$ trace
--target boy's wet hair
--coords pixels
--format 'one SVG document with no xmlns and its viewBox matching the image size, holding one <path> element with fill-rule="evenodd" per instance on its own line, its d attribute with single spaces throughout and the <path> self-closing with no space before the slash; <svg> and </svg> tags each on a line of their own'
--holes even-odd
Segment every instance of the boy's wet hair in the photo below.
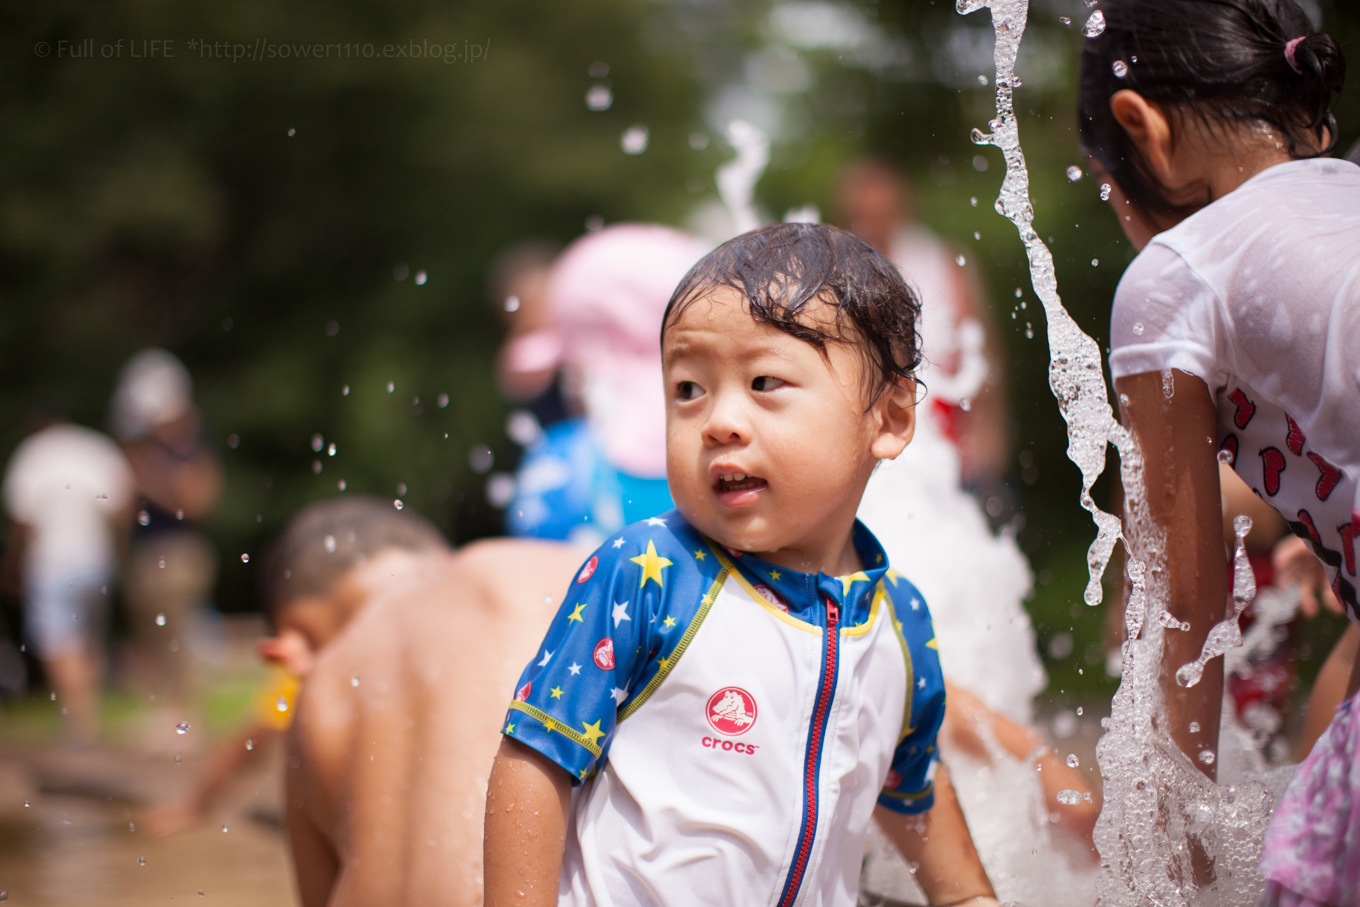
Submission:
<svg viewBox="0 0 1360 907">
<path fill-rule="evenodd" d="M 1109 0 L 1101 5 L 1106 24 L 1103 34 L 1086 40 L 1082 54 L 1078 109 L 1080 136 L 1085 149 L 1101 163 L 1131 201 L 1150 213 L 1183 217 L 1199 206 L 1180 208 L 1170 203 L 1146 172 L 1141 157 L 1110 109 L 1111 96 L 1128 88 L 1176 117 L 1181 111 L 1202 117 L 1208 124 L 1232 127 L 1266 124 L 1280 133 L 1292 158 L 1329 155 L 1339 138 L 1331 107 L 1345 80 L 1345 59 L 1338 42 L 1329 35 L 1315 33 L 1311 22 L 1294 0 Z M 1309 133 L 1323 148 L 1314 154 L 1299 147 Z"/>
<path fill-rule="evenodd" d="M 662 335 L 690 304 L 721 286 L 740 292 L 752 317 L 808 343 L 824 354 L 829 340 L 852 343 L 865 358 L 866 393 L 871 404 L 898 378 L 912 378 L 921 361 L 918 324 L 921 303 L 895 266 L 870 245 L 844 230 L 828 225 L 782 222 L 732 238 L 699 261 L 682 280 L 670 299 L 662 324 Z M 823 331 L 804 316 L 809 303 L 823 301 L 835 309 L 835 334 Z"/>
<path fill-rule="evenodd" d="M 305 597 L 327 595 L 342 574 L 387 549 L 402 549 L 415 552 L 446 549 L 446 542 L 434 524 L 408 509 L 397 511 L 391 502 L 369 496 L 353 495 L 309 505 L 296 514 L 266 553 L 261 574 L 261 589 L 268 615 L 273 619 L 292 601 Z"/>
</svg>

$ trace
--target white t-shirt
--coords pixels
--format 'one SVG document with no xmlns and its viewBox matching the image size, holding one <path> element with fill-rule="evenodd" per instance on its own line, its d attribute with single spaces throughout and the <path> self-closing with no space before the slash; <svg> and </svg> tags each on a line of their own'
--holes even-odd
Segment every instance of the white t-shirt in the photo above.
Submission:
<svg viewBox="0 0 1360 907">
<path fill-rule="evenodd" d="M 1115 378 L 1176 368 L 1205 380 L 1217 403 L 1220 448 L 1231 453 L 1233 468 L 1261 497 L 1281 512 L 1296 533 L 1311 541 L 1352 619 L 1358 622 L 1356 536 L 1360 523 L 1357 479 L 1360 475 L 1360 167 L 1341 160 L 1313 159 L 1274 165 L 1152 240 L 1127 269 L 1116 292 L 1112 317 L 1111 369 Z"/>
<path fill-rule="evenodd" d="M 92 429 L 61 423 L 38 432 L 22 441 L 11 457 L 4 477 L 3 494 L 5 506 L 11 518 L 32 528 L 33 532 L 25 566 L 30 580 L 79 571 L 109 571 L 116 562 L 112 518 L 131 503 L 135 488 L 131 469 L 120 448 L 106 436 Z"/>
</svg>

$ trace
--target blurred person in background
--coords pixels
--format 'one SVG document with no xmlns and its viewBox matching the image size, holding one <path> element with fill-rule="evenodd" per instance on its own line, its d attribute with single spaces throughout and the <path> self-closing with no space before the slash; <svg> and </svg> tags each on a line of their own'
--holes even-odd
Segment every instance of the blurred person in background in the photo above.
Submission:
<svg viewBox="0 0 1360 907">
<path fill-rule="evenodd" d="M 928 408 L 960 453 L 962 483 L 983 502 L 993 520 L 1010 507 L 1003 482 L 1012 445 L 1003 355 L 997 338 L 990 308 L 975 268 L 957 264 L 958 253 L 917 219 L 911 187 L 903 174 L 886 161 L 868 155 L 849 164 L 839 175 L 835 189 L 836 223 L 872 245 L 896 264 L 922 299 L 921 335 L 923 351 L 930 365 Z"/>
<path fill-rule="evenodd" d="M 510 535 L 571 540 L 595 546 L 610 532 L 673 507 L 665 478 L 665 424 L 659 336 L 662 315 L 677 283 L 706 250 L 700 240 L 673 228 L 652 224 L 617 224 L 588 234 L 569 245 L 553 268 L 547 286 L 547 299 L 557 341 L 563 391 L 569 401 L 577 401 L 585 415 L 550 426 L 529 444 L 516 479 L 516 495 L 507 508 L 506 523 Z"/>
<path fill-rule="evenodd" d="M 192 379 L 182 362 L 166 350 L 151 348 L 137 353 L 123 367 L 111 404 L 111 423 L 131 464 L 140 505 L 125 568 L 124 596 L 133 633 L 133 675 L 158 703 L 176 713 L 152 737 L 170 732 L 176 723 L 189 717 L 184 711 L 192 707 L 192 673 L 186 637 L 208 601 L 217 573 L 216 553 L 200 527 L 216 510 L 222 490 L 222 464 L 205 440 L 200 415 L 192 397 Z"/>
<path fill-rule="evenodd" d="M 98 736 L 100 688 L 102 680 L 109 597 L 117 576 L 118 550 L 126 535 L 134 499 L 133 473 L 126 458 L 113 441 L 95 430 L 48 418 L 14 450 L 4 475 L 3 498 L 11 522 L 3 573 L 10 590 L 23 598 L 26 640 L 33 645 L 66 720 L 68 738 L 80 747 L 92 744 Z"/>
<path fill-rule="evenodd" d="M 571 407 L 564 395 L 561 378 L 563 347 L 561 335 L 548 302 L 548 282 L 559 250 L 553 244 L 541 241 L 528 241 L 512 247 L 500 255 L 493 264 L 489 281 L 492 301 L 507 332 L 497 358 L 497 384 L 503 396 L 532 416 L 540 428 L 546 428 L 580 411 Z M 523 437 L 527 432 L 522 430 L 514 433 Z"/>
</svg>

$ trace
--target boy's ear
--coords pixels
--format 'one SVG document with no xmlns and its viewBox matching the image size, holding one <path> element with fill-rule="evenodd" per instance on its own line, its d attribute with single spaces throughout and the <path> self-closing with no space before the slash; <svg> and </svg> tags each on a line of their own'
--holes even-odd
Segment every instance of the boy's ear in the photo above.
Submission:
<svg viewBox="0 0 1360 907">
<path fill-rule="evenodd" d="M 882 460 L 894 459 L 904 450 L 914 435 L 916 420 L 916 404 L 917 384 L 914 380 L 899 376 L 886 388 L 874 405 L 873 409 L 877 426 L 877 432 L 870 446 L 870 452 L 876 458 Z"/>
</svg>

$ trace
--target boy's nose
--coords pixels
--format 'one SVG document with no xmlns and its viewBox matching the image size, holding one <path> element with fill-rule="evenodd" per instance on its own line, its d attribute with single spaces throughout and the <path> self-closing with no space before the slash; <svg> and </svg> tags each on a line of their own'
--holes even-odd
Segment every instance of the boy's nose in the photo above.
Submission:
<svg viewBox="0 0 1360 907">
<path fill-rule="evenodd" d="M 711 446 L 723 446 L 744 441 L 747 437 L 747 424 L 742 414 L 740 405 L 736 401 L 719 398 L 711 406 L 703 428 L 705 442 Z"/>
</svg>

